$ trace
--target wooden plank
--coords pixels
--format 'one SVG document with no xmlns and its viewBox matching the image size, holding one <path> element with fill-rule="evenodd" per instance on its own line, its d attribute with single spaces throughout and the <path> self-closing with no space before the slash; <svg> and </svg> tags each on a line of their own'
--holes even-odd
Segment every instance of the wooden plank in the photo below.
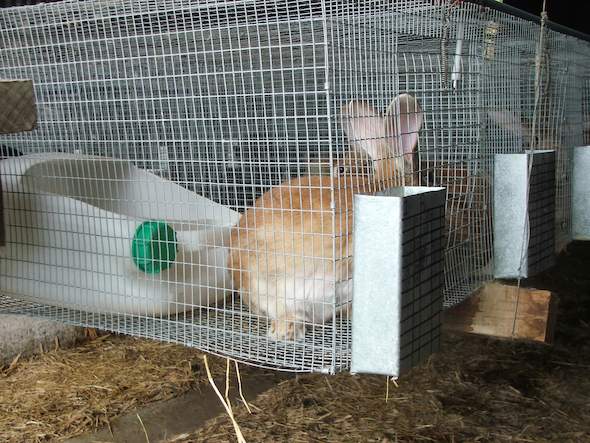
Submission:
<svg viewBox="0 0 590 443">
<path fill-rule="evenodd" d="M 32 80 L 0 80 L 0 134 L 14 133 L 31 130 L 36 127 L 37 119 L 37 115 L 33 85 Z"/>
<path fill-rule="evenodd" d="M 551 343 L 553 339 L 557 308 L 557 296 L 549 291 L 530 288 L 517 287 L 493 282 L 485 285 L 474 295 L 460 304 L 446 311 L 444 315 L 444 329 L 497 337 Z"/>
</svg>

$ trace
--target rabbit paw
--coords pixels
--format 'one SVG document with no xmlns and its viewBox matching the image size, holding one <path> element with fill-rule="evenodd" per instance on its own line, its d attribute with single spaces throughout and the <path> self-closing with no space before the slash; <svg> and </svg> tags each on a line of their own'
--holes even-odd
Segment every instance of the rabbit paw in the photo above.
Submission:
<svg viewBox="0 0 590 443">
<path fill-rule="evenodd" d="M 296 341 L 303 340 L 305 336 L 305 325 L 300 321 L 294 321 L 293 319 L 289 319 L 281 318 L 283 319 L 272 320 L 268 330 L 268 337 L 274 340 L 281 341 Z"/>
</svg>

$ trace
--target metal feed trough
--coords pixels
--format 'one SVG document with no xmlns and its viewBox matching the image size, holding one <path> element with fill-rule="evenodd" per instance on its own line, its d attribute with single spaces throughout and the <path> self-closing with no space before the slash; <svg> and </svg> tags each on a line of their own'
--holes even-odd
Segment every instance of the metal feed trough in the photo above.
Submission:
<svg viewBox="0 0 590 443">
<path fill-rule="evenodd" d="M 590 43 L 584 37 L 487 1 L 273 1 L 96 0 L 61 2 L 0 9 L 0 80 L 33 80 L 38 125 L 31 131 L 0 135 L 4 158 L 0 163 L 7 245 L 0 249 L 0 311 L 42 316 L 64 322 L 192 346 L 255 365 L 295 371 L 399 373 L 423 360 L 438 347 L 441 308 L 457 304 L 494 275 L 495 236 L 521 239 L 515 274 L 540 271 L 571 237 L 572 213 L 572 197 L 572 148 L 586 144 L 590 105 Z M 517 180 L 494 170 L 496 156 L 532 151 L 554 151 L 554 160 L 542 163 L 544 180 L 530 188 L 534 162 L 525 163 Z M 492 226 L 504 202 L 494 198 L 494 186 L 517 193 L 527 210 L 517 212 L 523 219 Z M 536 219 L 556 226 L 537 235 Z M 544 260 L 526 261 L 527 250 Z"/>
</svg>

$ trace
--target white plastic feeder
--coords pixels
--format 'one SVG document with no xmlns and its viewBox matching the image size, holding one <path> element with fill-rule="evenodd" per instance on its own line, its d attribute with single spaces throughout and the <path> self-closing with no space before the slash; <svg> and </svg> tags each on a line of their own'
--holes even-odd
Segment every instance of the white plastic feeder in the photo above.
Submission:
<svg viewBox="0 0 590 443">
<path fill-rule="evenodd" d="M 226 263 L 230 228 L 240 219 L 238 213 L 126 162 L 109 158 L 64 154 L 42 154 L 9 158 L 0 162 L 7 245 L 0 249 L 0 291 L 26 300 L 90 311 L 144 315 L 170 314 L 189 310 L 196 306 L 208 306 L 222 299 L 231 285 Z"/>
</svg>

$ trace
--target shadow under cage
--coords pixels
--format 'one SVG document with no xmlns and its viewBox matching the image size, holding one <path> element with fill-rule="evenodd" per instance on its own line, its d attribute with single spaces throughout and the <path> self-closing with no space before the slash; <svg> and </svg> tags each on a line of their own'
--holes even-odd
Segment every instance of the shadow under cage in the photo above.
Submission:
<svg viewBox="0 0 590 443">
<path fill-rule="evenodd" d="M 525 150 L 520 119 L 530 111 L 546 125 L 560 131 L 560 116 L 573 116 L 572 131 L 583 131 L 572 91 L 574 79 L 589 77 L 565 52 L 570 48 L 588 57 L 587 42 L 549 30 L 553 68 L 563 79 L 546 88 L 543 96 L 559 98 L 544 118 L 532 110 L 534 91 L 531 84 L 540 25 L 478 4 L 419 0 L 354 2 L 350 1 L 124 1 L 61 2 L 0 10 L 0 79 L 33 79 L 39 124 L 33 131 L 0 136 L 0 144 L 18 155 L 0 160 L 7 239 L 0 262 L 0 311 L 42 316 L 69 323 L 187 345 L 256 365 L 295 371 L 335 372 L 350 369 L 353 280 L 353 201 L 357 195 L 375 195 L 400 186 L 446 188 L 446 216 L 441 235 L 444 248 L 444 305 L 455 305 L 492 277 L 492 218 L 491 209 L 493 154 Z M 569 158 L 558 149 L 561 225 L 567 231 Z M 439 339 L 434 329 L 427 331 L 432 342 Z"/>
</svg>

